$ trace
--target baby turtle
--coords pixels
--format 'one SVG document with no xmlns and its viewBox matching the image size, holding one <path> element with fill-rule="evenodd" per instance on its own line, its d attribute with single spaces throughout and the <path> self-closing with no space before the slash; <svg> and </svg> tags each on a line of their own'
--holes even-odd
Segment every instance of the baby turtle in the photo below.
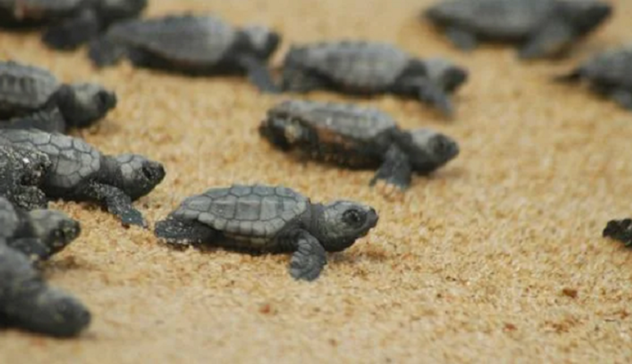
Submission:
<svg viewBox="0 0 632 364">
<path fill-rule="evenodd" d="M 174 71 L 191 75 L 236 74 L 246 73 L 252 83 L 264 92 L 276 92 L 277 88 L 272 79 L 267 68 L 266 63 L 277 47 L 280 41 L 280 36 L 267 28 L 259 26 L 248 26 L 238 30 L 218 17 L 210 16 L 183 15 L 172 15 L 151 19 L 122 22 L 111 27 L 102 39 L 91 43 L 89 55 L 94 64 L 101 67 L 115 64 L 126 55 L 134 65 L 141 67 Z"/>
<path fill-rule="evenodd" d="M 63 249 L 70 243 L 78 237 L 81 231 L 80 224 L 63 213 L 59 211 L 44 209 L 39 209 L 28 212 L 16 207 L 6 199 L 0 196 L 0 238 L 4 239 L 8 246 L 25 254 L 35 261 L 46 260 Z"/>
<path fill-rule="evenodd" d="M 445 0 L 428 9 L 424 13 L 425 17 L 438 27 L 442 28 L 449 40 L 457 47 L 463 50 L 473 50 L 480 41 L 496 41 L 521 44 L 519 50 L 519 57 L 524 59 L 551 58 L 562 54 L 575 43 L 592 32 L 612 14 L 612 6 L 597 0 L 582 0 L 578 1 L 560 0 Z"/>
<path fill-rule="evenodd" d="M 387 114 L 376 109 L 341 103 L 289 100 L 278 104 L 268 111 L 267 117 L 259 126 L 259 133 L 274 146 L 284 151 L 298 150 L 303 154 L 318 160 L 330 162 L 351 168 L 376 168 L 377 172 L 369 184 L 373 185 L 379 180 L 404 190 L 410 185 L 412 173 L 429 174 L 456 157 L 459 153 L 458 144 L 452 138 L 437 132 L 423 128 L 407 131 L 400 130 L 394 120 Z"/>
<path fill-rule="evenodd" d="M 611 50 L 598 55 L 593 58 L 566 75 L 559 76 L 557 80 L 565 82 L 578 82 L 583 80 L 587 81 L 592 91 L 616 102 L 623 107 L 632 111 L 632 45 L 619 49 Z"/>
<path fill-rule="evenodd" d="M 47 155 L 38 151 L 15 147 L 8 145 L 0 145 L 0 196 L 7 198 L 12 203 L 21 208 L 28 210 L 40 208 L 46 208 L 48 205 L 48 200 L 43 192 L 39 187 L 43 180 L 46 172 L 53 165 Z"/>
<path fill-rule="evenodd" d="M 186 198 L 179 207 L 164 220 L 156 223 L 155 234 L 171 245 L 196 244 L 208 244 L 237 249 L 243 249 L 260 252 L 294 252 L 290 264 L 290 275 L 296 279 L 313 280 L 319 276 L 326 263 L 326 251 L 334 252 L 341 251 L 351 246 L 357 239 L 366 235 L 378 223 L 378 215 L 373 208 L 355 202 L 340 200 L 325 205 L 311 203 L 310 199 L 289 188 L 260 185 L 233 185 L 226 188 L 212 188 L 202 194 Z"/>
<path fill-rule="evenodd" d="M 50 48 L 61 50 L 72 50 L 94 38 L 115 22 L 139 16 L 147 5 L 147 0 L 1 0 L 0 5 L 0 28 L 20 29 L 43 26 L 51 26 L 44 32 L 43 40 Z"/>
<path fill-rule="evenodd" d="M 452 115 L 453 107 L 448 95 L 457 90 L 467 79 L 468 75 L 467 71 L 443 59 L 421 60 L 390 44 L 377 42 L 353 41 L 337 41 L 335 42 L 323 42 L 291 47 L 283 62 L 282 81 L 282 90 L 303 93 L 319 89 L 330 89 L 355 94 L 378 94 L 389 93 L 418 99 L 434 106 L 447 115 Z"/>
<path fill-rule="evenodd" d="M 104 155 L 81 139 L 57 133 L 48 133 L 34 129 L 24 130 L 5 129 L 0 131 L 0 144 L 7 144 L 19 147 L 33 149 L 47 154 L 52 163 L 52 167 L 47 172 L 43 182 L 40 187 L 48 197 L 77 201 L 90 201 L 99 203 L 111 213 L 121 219 L 124 224 L 146 226 L 141 213 L 133 207 L 131 202 L 151 192 L 163 179 L 165 175 L 164 167 L 159 163 L 134 154 L 123 154 L 115 156 Z"/>
<path fill-rule="evenodd" d="M 613 239 L 617 240 L 621 242 L 628 247 L 632 246 L 632 219 L 628 218 L 620 220 L 612 220 L 608 222 L 602 233 L 603 237 L 609 237 Z"/>
<path fill-rule="evenodd" d="M 26 115 L 43 110 L 51 111 L 58 107 L 67 127 L 87 127 L 103 117 L 110 110 L 115 107 L 117 102 L 116 95 L 99 85 L 90 83 L 62 84 L 57 78 L 48 71 L 44 69 L 11 61 L 4 62 L 0 61 L 0 119 L 5 120 L 13 117 Z"/>
<path fill-rule="evenodd" d="M 91 315 L 87 308 L 79 301 L 64 291 L 51 287 L 43 280 L 41 275 L 33 266 L 30 260 L 22 253 L 8 246 L 5 240 L 0 237 L 0 322 L 31 331 L 57 337 L 69 337 L 76 336 L 88 326 L 91 320 Z"/>
</svg>

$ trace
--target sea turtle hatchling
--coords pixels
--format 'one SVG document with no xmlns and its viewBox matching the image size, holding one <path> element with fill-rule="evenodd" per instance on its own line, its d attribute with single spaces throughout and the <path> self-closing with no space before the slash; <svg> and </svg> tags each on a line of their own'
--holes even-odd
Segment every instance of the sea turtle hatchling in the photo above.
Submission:
<svg viewBox="0 0 632 364">
<path fill-rule="evenodd" d="M 201 194 L 185 199 L 177 209 L 169 214 L 166 219 L 157 223 L 155 227 L 155 235 L 172 245 L 195 244 L 206 244 L 262 252 L 294 252 L 290 264 L 290 275 L 296 279 L 313 280 L 319 276 L 326 263 L 326 251 L 334 252 L 341 251 L 351 246 L 357 239 L 366 235 L 378 223 L 378 215 L 373 208 L 351 201 L 340 200 L 327 204 L 312 204 L 310 199 L 289 188 L 260 185 L 233 185 L 225 188 L 212 188 Z"/>
<path fill-rule="evenodd" d="M 18 148 L 10 145 L 0 145 L 0 196 L 6 198 L 15 205 L 23 209 L 30 210 L 40 208 L 46 208 L 48 205 L 48 200 L 44 193 L 39 186 L 43 182 L 45 173 L 49 170 L 52 164 L 47 155 L 41 152 L 34 150 L 22 148 Z"/>
<path fill-rule="evenodd" d="M 53 49 L 64 50 L 72 50 L 94 38 L 115 22 L 139 16 L 147 5 L 148 0 L 0 0 L 0 27 L 7 29 L 20 29 L 44 26 L 49 26 L 43 36 L 44 43 Z"/>
<path fill-rule="evenodd" d="M 30 130 L 2 129 L 0 133 L 0 143 L 36 150 L 47 154 L 53 166 L 48 170 L 40 187 L 49 198 L 58 198 L 77 201 L 90 201 L 99 203 L 111 213 L 121 219 L 124 224 L 146 226 L 141 213 L 133 207 L 132 202 L 152 191 L 164 178 L 165 172 L 161 164 L 136 154 L 123 154 L 114 156 L 104 155 L 81 139 L 57 133 L 48 133 L 34 129 Z"/>
<path fill-rule="evenodd" d="M 294 100 L 288 100 L 278 104 L 268 111 L 267 118 L 259 125 L 259 131 L 273 146 L 285 151 L 297 150 L 317 160 L 326 161 L 352 168 L 376 168 L 377 172 L 372 180 L 371 185 L 381 181 L 404 190 L 409 186 L 412 173 L 428 174 L 455 158 L 459 153 L 459 145 L 449 136 L 428 129 L 422 128 L 406 131 L 400 129 L 389 115 L 376 109 L 351 104 Z"/>
<path fill-rule="evenodd" d="M 97 84 L 89 83 L 61 84 L 55 76 L 45 69 L 12 61 L 0 62 L 0 120 L 5 120 L 15 117 L 27 115 L 39 111 L 47 111 L 54 112 L 55 108 L 60 111 L 66 125 L 62 129 L 69 127 L 87 127 L 107 114 L 107 112 L 115 107 L 117 102 L 116 95 Z"/>
<path fill-rule="evenodd" d="M 449 95 L 457 90 L 468 78 L 468 71 L 444 59 L 438 58 L 422 60 L 388 43 L 345 40 L 341 41 L 323 42 L 292 46 L 284 59 L 283 63 L 281 87 L 283 91 L 302 93 L 320 89 L 331 89 L 358 95 L 382 94 L 387 93 L 418 99 L 436 107 L 448 116 L 453 114 L 453 107 Z"/>
<path fill-rule="evenodd" d="M 21 252 L 28 256 L 34 261 L 46 260 L 63 249 L 78 237 L 81 231 L 80 223 L 59 211 L 46 209 L 38 209 L 30 211 L 25 211 L 11 204 L 9 200 L 0 196 L 0 238 L 4 239 L 8 246 Z"/>
<path fill-rule="evenodd" d="M 102 67 L 114 64 L 126 55 L 135 66 L 141 67 L 174 71 L 191 75 L 236 74 L 247 74 L 251 82 L 261 90 L 267 92 L 276 92 L 277 88 L 270 75 L 266 63 L 277 48 L 281 37 L 270 29 L 260 26 L 248 26 L 237 29 L 218 17 L 210 15 L 201 15 L 181 14 L 150 19 L 121 22 L 111 27 L 104 36 L 90 45 L 89 56 L 95 65 Z"/>
<path fill-rule="evenodd" d="M 87 328 L 91 320 L 91 315 L 87 308 L 78 300 L 64 291 L 51 287 L 47 284 L 27 256 L 7 245 L 4 239 L 0 237 L 0 324 L 13 326 L 39 333 L 57 337 L 72 337 L 77 335 Z"/>
<path fill-rule="evenodd" d="M 625 246 L 630 247 L 632 246 L 632 219 L 628 218 L 624 218 L 626 219 L 608 221 L 608 222 L 602 233 L 602 237 L 608 237 L 616 240 L 622 242 Z"/>
<path fill-rule="evenodd" d="M 550 58 L 561 55 L 582 38 L 591 33 L 609 18 L 612 12 L 612 5 L 596 0 L 444 0 L 424 11 L 422 16 L 443 30 L 450 41 L 457 47 L 463 50 L 473 50 L 481 40 L 497 41 L 520 44 L 519 55 L 522 59 Z"/>
<path fill-rule="evenodd" d="M 632 44 L 622 48 L 610 50 L 598 55 L 587 61 L 569 73 L 556 78 L 558 81 L 569 82 L 573 82 L 586 81 L 593 92 L 606 97 L 616 102 L 627 110 L 632 110 Z"/>
</svg>

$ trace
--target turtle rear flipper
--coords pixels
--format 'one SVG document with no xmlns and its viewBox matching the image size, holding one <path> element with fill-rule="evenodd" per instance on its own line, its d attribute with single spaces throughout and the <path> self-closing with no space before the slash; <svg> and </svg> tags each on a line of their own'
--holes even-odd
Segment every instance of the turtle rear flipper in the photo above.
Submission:
<svg viewBox="0 0 632 364">
<path fill-rule="evenodd" d="M 117 65 L 123 58 L 127 56 L 128 51 L 126 47 L 110 39 L 106 36 L 94 40 L 90 43 L 88 51 L 88 56 L 96 67 L 100 68 Z"/>
<path fill-rule="evenodd" d="M 42 37 L 42 41 L 51 48 L 57 50 L 73 50 L 86 43 L 97 36 L 101 27 L 101 22 L 93 9 L 85 9 L 74 17 L 65 20 L 58 24 L 54 25 L 45 31 Z"/>
<path fill-rule="evenodd" d="M 292 277 L 298 280 L 303 280 L 312 281 L 319 277 L 324 267 L 327 263 L 326 253 L 325 250 L 317 239 L 307 232 L 301 232 L 296 239 L 295 243 L 297 248 L 291 259 L 290 268 L 290 273 Z"/>
</svg>

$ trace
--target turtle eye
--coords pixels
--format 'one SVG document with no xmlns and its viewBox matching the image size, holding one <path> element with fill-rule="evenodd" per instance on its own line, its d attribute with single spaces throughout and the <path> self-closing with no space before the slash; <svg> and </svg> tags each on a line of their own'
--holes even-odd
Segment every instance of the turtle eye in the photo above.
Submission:
<svg viewBox="0 0 632 364">
<path fill-rule="evenodd" d="M 345 223 L 351 226 L 356 227 L 361 226 L 364 222 L 365 218 L 365 214 L 362 212 L 356 209 L 349 209 L 343 213 L 342 218 Z"/>
</svg>

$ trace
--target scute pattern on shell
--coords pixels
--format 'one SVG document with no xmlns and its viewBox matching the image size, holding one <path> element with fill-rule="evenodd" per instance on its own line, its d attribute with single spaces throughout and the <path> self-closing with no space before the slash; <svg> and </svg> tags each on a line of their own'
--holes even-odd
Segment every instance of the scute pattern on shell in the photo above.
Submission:
<svg viewBox="0 0 632 364">
<path fill-rule="evenodd" d="M 168 59 L 209 64 L 217 62 L 223 58 L 225 54 L 235 41 L 237 36 L 236 30 L 232 26 L 216 16 L 205 16 L 184 15 L 180 16 L 167 16 L 160 18 L 124 22 L 113 26 L 108 33 L 108 37 L 120 42 L 149 50 Z"/>
<path fill-rule="evenodd" d="M 232 235 L 255 238 L 272 238 L 277 233 L 289 222 L 307 210 L 309 199 L 288 188 L 282 187 L 233 185 L 227 188 L 213 188 L 202 194 L 186 198 L 173 214 L 175 218 L 198 221 L 211 227 L 216 230 Z"/>
<path fill-rule="evenodd" d="M 0 110 L 9 110 L 16 106 L 26 108 L 37 108 L 43 105 L 59 87 L 60 84 L 56 77 L 46 70 L 41 68 L 27 65 L 23 65 L 12 61 L 0 62 Z"/>
<path fill-rule="evenodd" d="M 294 47 L 300 52 L 305 52 L 304 62 L 306 66 L 330 77 L 334 80 L 349 86 L 361 88 L 374 89 L 386 88 L 393 84 L 408 64 L 411 58 L 407 53 L 388 43 L 343 41 L 341 42 L 326 42 L 309 45 L 302 47 Z"/>
<path fill-rule="evenodd" d="M 622 49 L 611 50 L 603 53 L 586 62 L 582 68 L 586 76 L 599 82 L 603 82 L 612 85 L 618 85 L 627 88 L 632 88 L 632 45 L 629 45 Z"/>
<path fill-rule="evenodd" d="M 91 175 L 99 171 L 101 167 L 101 154 L 81 139 L 61 134 L 53 134 L 32 130 L 27 131 L 23 130 L 4 130 L 0 132 L 0 143 L 9 143 L 20 147 L 24 147 L 38 150 L 48 155 L 52 163 L 52 172 L 47 175 L 47 183 L 59 188 L 72 189 Z"/>
<path fill-rule="evenodd" d="M 308 101 L 296 100 L 289 100 L 281 103 L 272 108 L 268 113 L 272 116 L 279 114 L 292 119 L 298 119 L 302 122 L 314 128 L 323 128 L 328 129 L 338 134 L 358 140 L 370 140 L 386 130 L 391 129 L 396 127 L 396 122 L 387 114 L 379 110 L 372 108 L 359 106 L 352 104 Z"/>
<path fill-rule="evenodd" d="M 448 0 L 438 4 L 432 10 L 436 17 L 455 25 L 480 33 L 493 36 L 522 37 L 534 31 L 552 12 L 555 5 L 555 0 L 529 0 L 525 1 L 509 0 Z"/>
</svg>

